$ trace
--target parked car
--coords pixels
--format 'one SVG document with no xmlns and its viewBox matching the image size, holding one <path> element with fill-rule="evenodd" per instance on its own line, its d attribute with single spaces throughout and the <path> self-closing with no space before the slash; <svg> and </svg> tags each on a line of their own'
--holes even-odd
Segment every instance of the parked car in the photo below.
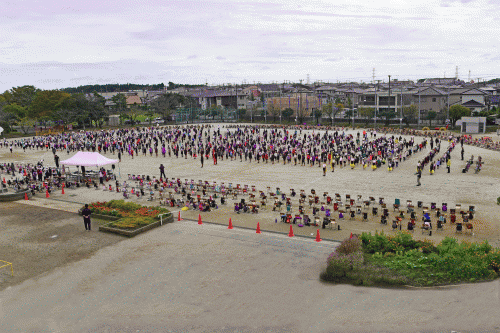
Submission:
<svg viewBox="0 0 500 333">
<path fill-rule="evenodd" d="M 163 118 L 159 117 L 155 118 L 154 122 L 157 123 L 164 123 L 164 122 Z"/>
</svg>

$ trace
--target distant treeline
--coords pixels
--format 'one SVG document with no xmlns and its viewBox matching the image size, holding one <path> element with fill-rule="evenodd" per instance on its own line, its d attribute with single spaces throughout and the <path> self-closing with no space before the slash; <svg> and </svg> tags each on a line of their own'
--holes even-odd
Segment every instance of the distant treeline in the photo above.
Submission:
<svg viewBox="0 0 500 333">
<path fill-rule="evenodd" d="M 500 83 L 500 78 L 495 78 L 497 79 L 493 79 L 485 82 L 488 84 L 491 84 Z"/>
<path fill-rule="evenodd" d="M 91 93 L 96 92 L 100 93 L 105 92 L 126 92 L 132 90 L 149 90 L 147 91 L 156 90 L 162 90 L 166 87 L 163 83 L 150 85 L 134 84 L 126 83 L 128 84 L 117 84 L 95 85 L 87 85 L 76 87 L 63 88 L 62 91 L 69 93 Z"/>
<path fill-rule="evenodd" d="M 126 83 L 128 84 L 117 84 L 95 85 L 87 85 L 76 87 L 71 87 L 60 89 L 63 91 L 69 93 L 91 93 L 96 92 L 100 93 L 105 92 L 127 92 L 132 90 L 136 90 L 157 91 L 166 89 L 164 83 L 150 85 L 136 84 Z M 167 88 L 167 90 L 172 90 L 179 87 L 185 87 L 190 88 L 199 87 L 203 85 L 176 84 L 169 81 Z"/>
</svg>

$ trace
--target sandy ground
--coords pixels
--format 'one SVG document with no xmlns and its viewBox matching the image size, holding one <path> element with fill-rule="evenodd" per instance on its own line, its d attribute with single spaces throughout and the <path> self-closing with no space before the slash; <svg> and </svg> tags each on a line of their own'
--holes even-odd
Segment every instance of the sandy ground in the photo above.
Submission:
<svg viewBox="0 0 500 333">
<path fill-rule="evenodd" d="M 231 205 L 203 215 L 203 220 L 225 224 L 231 216 L 234 225 L 250 228 L 229 230 L 224 226 L 205 223 L 201 226 L 190 220 L 199 216 L 195 211 L 183 213 L 184 221 L 167 225 L 131 239 L 125 239 L 98 232 L 86 236 L 81 218 L 73 214 L 56 215 L 50 207 L 74 213 L 82 203 L 121 197 L 114 193 L 84 189 L 53 194 L 49 200 L 39 196 L 29 201 L 3 205 L 1 216 L 5 235 L 0 252 L 3 259 L 22 249 L 46 258 L 59 251 L 60 262 L 34 278 L 18 280 L 0 293 L 0 331 L 25 332 L 362 332 L 500 332 L 497 310 L 500 304 L 499 281 L 442 288 L 399 290 L 324 284 L 317 279 L 327 256 L 335 248 L 335 243 L 270 233 L 265 230 L 287 233 L 290 226 L 273 222 L 278 214 L 269 209 L 256 215 L 233 214 Z M 452 153 L 452 174 L 441 168 L 432 176 L 424 172 L 421 187 L 416 187 L 415 167 L 420 154 L 404 163 L 392 173 L 383 168 L 376 171 L 339 169 L 323 178 L 320 168 L 268 165 L 223 160 L 216 167 L 207 162 L 202 170 L 198 160 L 148 157 L 123 158 L 120 166 L 122 182 L 129 172 L 159 176 L 158 165 L 164 163 L 169 177 L 255 185 L 257 189 L 276 188 L 323 192 L 379 197 L 383 196 L 388 204 L 398 197 L 403 204 L 407 200 L 455 204 L 474 204 L 477 210 L 474 235 L 456 235 L 448 225 L 443 232 L 435 232 L 430 238 L 436 241 L 446 234 L 469 240 L 487 239 L 497 246 L 499 237 L 497 215 L 499 153 L 465 145 L 466 157 L 480 154 L 485 162 L 482 173 L 461 174 L 460 147 Z M 391 226 L 382 226 L 375 220 L 362 222 L 358 221 L 341 221 L 342 231 L 320 230 L 323 239 L 343 239 L 351 232 L 382 230 L 391 233 Z M 12 154 L 1 151 L 0 161 L 37 161 L 43 158 L 50 165 L 53 160 L 51 151 L 26 154 Z M 294 227 L 294 233 L 310 236 L 318 228 Z M 28 224 L 33 216 L 43 220 L 44 225 L 34 227 Z M 68 236 L 63 241 L 47 238 L 55 232 Z M 258 221 L 264 233 L 256 234 L 254 229 Z M 2 274 L 5 283 L 12 278 Z M 414 236 L 423 237 L 417 230 Z M 10 250 L 9 244 L 18 244 Z"/>
<path fill-rule="evenodd" d="M 137 156 L 132 159 L 128 156 L 123 156 L 118 170 L 120 183 L 127 180 L 127 174 L 141 174 L 159 177 L 159 163 L 165 164 L 167 177 L 173 177 L 198 181 L 221 182 L 245 185 L 255 185 L 257 190 L 267 191 L 269 186 L 274 192 L 277 186 L 287 193 L 293 188 L 299 193 L 302 188 L 308 195 L 313 188 L 320 196 L 327 191 L 332 198 L 338 192 L 344 200 L 347 193 L 355 198 L 361 194 L 363 201 L 372 196 L 377 199 L 383 196 L 390 209 L 396 197 L 405 205 L 407 200 L 412 200 L 415 206 L 418 200 L 428 205 L 435 201 L 439 206 L 445 201 L 450 209 L 459 204 L 466 208 L 470 205 L 475 205 L 477 213 L 474 220 L 474 233 L 457 234 L 453 226 L 448 223 L 442 231 L 434 232 L 430 239 L 438 242 L 445 236 L 449 236 L 476 241 L 486 239 L 495 246 L 500 246 L 500 230 L 497 217 L 500 216 L 500 206 L 496 205 L 496 198 L 500 196 L 498 188 L 498 177 L 500 169 L 500 153 L 489 150 L 465 145 L 465 158 L 481 155 L 485 163 L 481 172 L 477 175 L 472 170 L 465 174 L 460 171 L 465 165 L 465 161 L 460 161 L 460 145 L 452 153 L 452 163 L 450 175 L 442 166 L 432 177 L 426 168 L 423 173 L 421 187 L 416 187 L 415 171 L 418 160 L 427 155 L 429 149 L 419 152 L 390 173 L 383 167 L 373 171 L 368 168 L 364 170 L 360 167 L 353 169 L 336 167 L 334 173 L 329 171 L 326 177 L 322 176 L 321 168 L 286 165 L 276 165 L 224 160 L 215 166 L 209 159 L 201 169 L 199 160 L 191 158 Z M 227 224 L 230 217 L 235 225 L 255 229 L 258 221 L 262 230 L 289 232 L 289 226 L 274 222 L 280 213 L 271 211 L 272 201 L 268 202 L 269 208 L 256 215 L 246 214 L 234 215 L 232 203 L 241 199 L 229 200 L 228 205 L 214 212 L 202 214 L 202 220 Z M 361 222 L 361 217 L 357 216 L 355 220 L 339 221 L 342 231 L 321 230 L 322 237 L 330 239 L 342 240 L 352 232 L 377 231 L 392 232 L 391 222 L 395 213 L 391 213 L 388 225 L 380 225 L 380 217 L 370 217 L 369 222 Z M 55 192 L 52 198 L 65 201 L 81 203 L 123 198 L 120 194 L 86 189 L 68 190 L 64 196 Z M 44 159 L 46 165 L 53 165 L 53 154 L 49 151 L 29 151 L 25 154 L 15 152 L 12 156 L 4 148 L 0 153 L 0 161 L 15 161 L 34 162 Z M 294 226 L 294 233 L 316 236 L 316 229 L 312 227 L 299 228 Z M 184 213 L 185 218 L 198 219 L 198 212 L 191 211 Z M 62 160 L 71 157 L 74 153 L 58 152 Z M 416 230 L 415 237 L 429 237 Z M 448 145 L 447 142 L 443 142 L 440 157 Z M 311 216 L 311 210 L 307 204 L 306 212 Z M 144 204 L 158 204 L 146 201 L 141 199 Z M 117 158 L 108 152 L 107 157 Z M 297 207 L 297 197 L 293 201 Z M 420 138 L 416 137 L 416 142 L 420 142 Z M 423 211 L 417 210 L 420 216 Z"/>
<path fill-rule="evenodd" d="M 14 202 L 0 204 L 0 227 L 2 231 L 2 237 L 0 237 L 0 249 L 1 259 L 13 263 L 14 273 L 12 278 L 10 268 L 0 268 L 0 290 L 19 283 L 27 279 L 47 273 L 58 267 L 90 257 L 100 248 L 111 245 L 123 240 L 124 238 L 117 235 L 97 232 L 98 226 L 102 221 L 94 219 L 92 232 L 85 231 L 82 218 L 74 213 L 63 211 L 59 209 L 51 209 L 35 206 L 28 206 Z"/>
</svg>

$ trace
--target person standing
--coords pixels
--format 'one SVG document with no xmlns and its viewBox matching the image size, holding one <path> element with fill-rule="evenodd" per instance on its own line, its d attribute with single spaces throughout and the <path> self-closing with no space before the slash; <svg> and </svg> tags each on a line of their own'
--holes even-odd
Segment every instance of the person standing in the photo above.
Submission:
<svg viewBox="0 0 500 333">
<path fill-rule="evenodd" d="M 415 186 L 421 186 L 421 185 L 420 178 L 421 180 L 422 171 L 420 167 L 418 167 L 417 172 L 417 185 Z"/>
<path fill-rule="evenodd" d="M 326 168 L 327 170 L 326 164 L 324 161 L 322 166 L 323 168 L 323 176 L 326 176 Z"/>
<path fill-rule="evenodd" d="M 160 168 L 159 166 L 160 172 L 160 179 L 166 179 L 165 171 L 164 173 L 165 168 L 163 164 L 160 164 Z"/>
<path fill-rule="evenodd" d="M 204 160 L 203 153 L 201 153 L 200 156 L 201 164 L 201 168 L 203 168 Z"/>
<path fill-rule="evenodd" d="M 54 157 L 56 168 L 59 168 L 59 157 L 56 153 L 54 156 Z"/>
<path fill-rule="evenodd" d="M 85 204 L 85 208 L 83 209 L 82 214 L 84 221 L 85 230 L 91 231 L 91 218 L 90 220 L 91 211 L 88 207 L 88 204 Z"/>
<path fill-rule="evenodd" d="M 461 152 L 461 159 L 463 162 L 464 158 L 464 149 L 462 145 Z"/>
<path fill-rule="evenodd" d="M 447 173 L 450 173 L 451 164 L 451 160 L 452 159 L 448 158 L 447 163 Z"/>
</svg>

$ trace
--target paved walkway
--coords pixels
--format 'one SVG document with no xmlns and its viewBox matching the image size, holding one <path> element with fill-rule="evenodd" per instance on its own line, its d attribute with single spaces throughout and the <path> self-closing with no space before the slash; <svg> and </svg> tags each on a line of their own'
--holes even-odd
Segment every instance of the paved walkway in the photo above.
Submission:
<svg viewBox="0 0 500 333">
<path fill-rule="evenodd" d="M 198 225 L 192 221 L 171 224 L 100 250 L 91 258 L 70 264 L 36 280 L 32 279 L 1 293 L 0 308 L 3 318 L 0 327 L 1 332 L 220 332 L 440 332 L 460 331 L 489 332 L 500 330 L 500 322 L 497 311 L 499 304 L 499 281 L 435 289 L 396 290 L 323 284 L 317 278 L 324 265 L 324 260 L 335 244 L 266 233 L 258 234 L 250 230 L 232 229 L 208 224 Z"/>
</svg>

